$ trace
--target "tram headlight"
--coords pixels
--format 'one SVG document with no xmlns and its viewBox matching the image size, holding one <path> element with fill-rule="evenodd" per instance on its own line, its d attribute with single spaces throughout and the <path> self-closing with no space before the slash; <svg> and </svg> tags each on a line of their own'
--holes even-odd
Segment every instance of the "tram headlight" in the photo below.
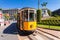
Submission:
<svg viewBox="0 0 60 40">
<path fill-rule="evenodd" d="M 30 28 L 34 27 L 32 26 L 34 25 L 30 25 Z"/>
</svg>

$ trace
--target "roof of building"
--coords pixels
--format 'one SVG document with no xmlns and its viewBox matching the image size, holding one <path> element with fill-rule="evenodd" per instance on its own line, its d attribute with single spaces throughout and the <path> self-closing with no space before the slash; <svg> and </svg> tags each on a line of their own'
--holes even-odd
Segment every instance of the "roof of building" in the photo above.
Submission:
<svg viewBox="0 0 60 40">
<path fill-rule="evenodd" d="M 5 10 L 19 10 L 17 9 L 2 9 Z"/>
</svg>

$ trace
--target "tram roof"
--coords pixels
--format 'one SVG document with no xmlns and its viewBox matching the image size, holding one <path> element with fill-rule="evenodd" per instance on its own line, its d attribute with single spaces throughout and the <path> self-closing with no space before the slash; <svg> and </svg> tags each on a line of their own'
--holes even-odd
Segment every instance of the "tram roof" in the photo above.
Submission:
<svg viewBox="0 0 60 40">
<path fill-rule="evenodd" d="M 25 7 L 19 10 L 28 9 L 36 9 L 34 8 L 29 7 Z"/>
</svg>

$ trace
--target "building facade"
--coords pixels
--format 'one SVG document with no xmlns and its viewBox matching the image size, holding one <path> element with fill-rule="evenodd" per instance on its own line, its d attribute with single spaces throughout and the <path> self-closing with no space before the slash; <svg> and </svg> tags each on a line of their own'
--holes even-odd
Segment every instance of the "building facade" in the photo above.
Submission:
<svg viewBox="0 0 60 40">
<path fill-rule="evenodd" d="M 10 15 L 10 19 L 14 19 L 14 14 L 17 14 L 18 13 L 18 9 L 6 9 L 1 11 L 5 14 L 6 13 Z"/>
<path fill-rule="evenodd" d="M 0 26 L 4 26 L 4 20 L 2 10 L 0 10 Z"/>
</svg>

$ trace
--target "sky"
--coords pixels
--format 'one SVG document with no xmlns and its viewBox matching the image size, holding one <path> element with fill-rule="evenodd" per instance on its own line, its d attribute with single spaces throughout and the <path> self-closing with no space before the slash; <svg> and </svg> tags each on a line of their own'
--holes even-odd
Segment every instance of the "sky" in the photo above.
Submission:
<svg viewBox="0 0 60 40">
<path fill-rule="evenodd" d="M 29 7 L 36 8 L 37 10 L 38 6 L 38 0 L 0 0 L 0 8 L 5 9 L 12 8 L 10 9 L 14 8 L 18 8 Z M 52 11 L 56 10 L 60 8 L 60 0 L 40 0 L 40 8 L 42 8 L 41 4 L 44 2 L 47 2 L 48 3 L 46 7 Z"/>
</svg>

